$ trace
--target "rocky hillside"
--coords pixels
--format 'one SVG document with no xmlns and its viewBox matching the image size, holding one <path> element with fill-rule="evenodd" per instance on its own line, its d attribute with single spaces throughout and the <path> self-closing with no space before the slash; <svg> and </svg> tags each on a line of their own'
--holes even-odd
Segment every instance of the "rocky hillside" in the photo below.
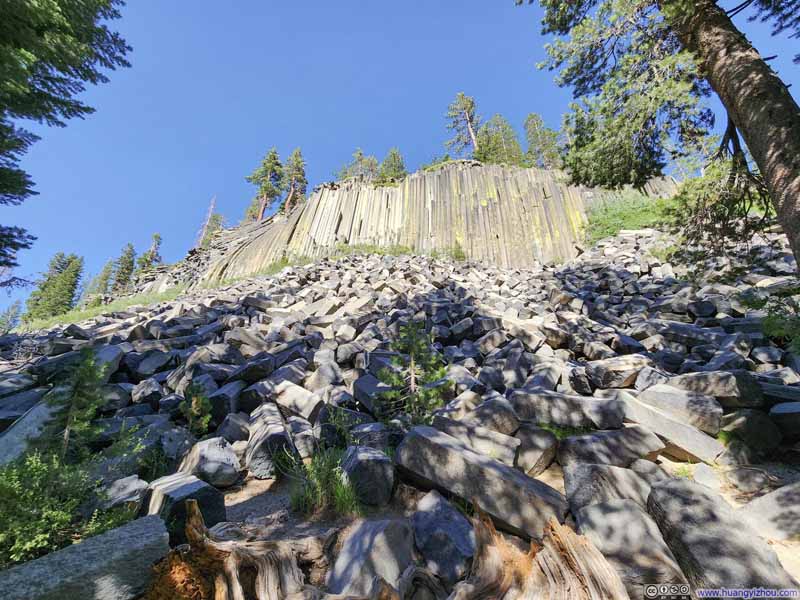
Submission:
<svg viewBox="0 0 800 600">
<path fill-rule="evenodd" d="M 136 427 L 137 450 L 119 457 L 98 446 L 95 469 L 106 503 L 136 505 L 140 519 L 81 543 L 0 573 L 5 598 L 130 598 L 148 589 L 146 598 L 206 598 L 198 576 L 227 591 L 239 585 L 238 569 L 222 568 L 227 558 L 272 582 L 276 593 L 258 598 L 421 598 L 487 598 L 485 589 L 499 589 L 496 598 L 642 598 L 646 585 L 664 583 L 687 587 L 796 587 L 800 505 L 800 358 L 761 334 L 761 314 L 742 303 L 742 293 L 768 295 L 798 286 L 782 240 L 776 236 L 747 248 L 748 271 L 736 279 L 736 262 L 712 263 L 691 282 L 679 278 L 685 270 L 657 259 L 649 250 L 669 242 L 656 231 L 630 231 L 558 266 L 498 267 L 431 257 L 353 256 L 285 269 L 275 276 L 248 279 L 214 290 L 198 289 L 171 303 L 138 307 L 27 338 L 4 339 L 4 358 L 27 347 L 30 360 L 0 381 L 0 409 L 6 429 L 0 437 L 0 459 L 5 463 L 20 455 L 52 415 L 47 396 L 84 347 L 93 347 L 106 373 L 105 404 L 98 423 L 106 436 Z M 342 481 L 354 492 L 365 519 L 309 521 L 279 503 L 288 458 L 302 465 L 338 446 Z M 227 257 L 213 260 L 206 272 L 220 277 L 270 261 L 272 232 L 300 231 L 280 243 L 313 255 L 321 245 L 315 206 L 339 203 L 346 189 L 323 189 L 287 220 L 274 220 Z M 414 322 L 431 337 L 425 350 L 441 368 L 441 378 L 423 384 L 438 405 L 418 419 L 396 407 L 385 373 L 408 363 L 395 344 Z M 492 169 L 413 177 L 401 190 L 375 190 L 373 194 L 404 194 L 433 180 L 450 187 L 471 215 L 484 214 L 476 180 L 487 187 Z M 199 389 L 209 402 L 210 431 L 198 440 L 190 433 L 179 403 Z M 146 482 L 141 464 L 158 447 L 174 473 Z M 463 240 L 465 251 L 488 252 L 491 236 L 472 238 L 471 229 L 456 229 L 442 244 Z M 517 215 L 516 219 L 570 219 L 554 202 Z M 524 171 L 501 192 L 542 183 L 537 171 Z M 543 542 L 538 554 L 522 554 L 515 543 Z M 519 222 L 509 218 L 502 234 L 521 236 Z M 539 249 L 567 248 L 564 238 L 547 240 Z M 190 546 L 163 556 L 188 539 Z"/>
<path fill-rule="evenodd" d="M 376 186 L 356 180 L 327 184 L 316 189 L 307 201 L 287 216 L 279 214 L 263 221 L 224 231 L 207 251 L 193 251 L 175 266 L 159 269 L 139 284 L 138 292 L 162 291 L 172 286 L 219 282 L 254 275 L 284 258 L 302 257 L 315 259 L 333 254 L 342 246 L 405 247 L 419 254 L 462 252 L 469 259 L 503 267 L 531 267 L 541 263 L 569 259 L 576 255 L 576 244 L 582 243 L 586 209 L 591 203 L 615 197 L 618 193 L 566 185 L 560 172 L 488 165 L 467 161 L 458 161 L 434 170 L 414 173 L 395 186 Z M 654 196 L 668 196 L 675 192 L 675 182 L 671 178 L 652 181 L 645 191 Z"/>
</svg>

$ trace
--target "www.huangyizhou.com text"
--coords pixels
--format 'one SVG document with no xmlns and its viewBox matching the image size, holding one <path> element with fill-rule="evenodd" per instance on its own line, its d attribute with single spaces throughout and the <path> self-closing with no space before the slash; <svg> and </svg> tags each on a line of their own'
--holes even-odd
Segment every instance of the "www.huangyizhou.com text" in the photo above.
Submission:
<svg viewBox="0 0 800 600">
<path fill-rule="evenodd" d="M 740 599 L 777 598 L 800 598 L 800 589 L 794 588 L 717 588 L 699 589 L 695 590 L 697 598 L 733 598 Z"/>
</svg>

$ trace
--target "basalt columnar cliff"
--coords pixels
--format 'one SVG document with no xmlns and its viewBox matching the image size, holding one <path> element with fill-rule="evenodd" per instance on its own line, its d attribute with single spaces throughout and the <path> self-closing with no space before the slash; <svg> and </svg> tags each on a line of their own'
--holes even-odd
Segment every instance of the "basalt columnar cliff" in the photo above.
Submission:
<svg viewBox="0 0 800 600">
<path fill-rule="evenodd" d="M 139 286 L 139 291 L 160 291 L 172 286 L 211 283 L 253 275 L 284 258 L 300 257 L 319 258 L 334 253 L 344 245 L 405 246 L 417 253 L 462 251 L 467 258 L 501 267 L 531 267 L 538 263 L 566 260 L 575 256 L 589 205 L 617 196 L 617 192 L 568 185 L 561 172 L 480 164 L 472 161 L 458 161 L 438 169 L 413 173 L 394 186 L 378 186 L 355 179 L 318 186 L 307 201 L 287 215 L 279 214 L 263 221 L 226 230 L 219 235 L 208 250 L 192 252 L 176 265 L 160 268 Z M 674 180 L 667 178 L 652 181 L 644 191 L 653 196 L 672 195 L 676 189 Z"/>
</svg>

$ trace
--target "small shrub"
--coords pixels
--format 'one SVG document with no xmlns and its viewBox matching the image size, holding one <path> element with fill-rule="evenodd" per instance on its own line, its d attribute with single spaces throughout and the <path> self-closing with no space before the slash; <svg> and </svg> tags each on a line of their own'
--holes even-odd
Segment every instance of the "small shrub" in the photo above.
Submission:
<svg viewBox="0 0 800 600">
<path fill-rule="evenodd" d="M 196 436 L 201 436 L 207 434 L 211 416 L 212 407 L 210 401 L 200 388 L 190 383 L 185 392 L 185 400 L 179 404 L 179 410 L 186 421 L 189 430 Z"/>
<path fill-rule="evenodd" d="M 328 449 L 319 449 L 307 466 L 295 459 L 288 474 L 293 479 L 290 503 L 293 510 L 308 515 L 332 512 L 338 515 L 360 515 L 362 510 L 354 490 L 350 484 L 345 481 L 342 475 L 341 462 L 344 453 L 342 449 L 332 448 Z"/>
<path fill-rule="evenodd" d="M 776 342 L 787 346 L 789 351 L 796 353 L 800 352 L 800 287 L 788 289 L 772 295 L 742 294 L 739 298 L 745 306 L 752 309 L 765 311 L 766 315 L 762 321 L 762 330 L 765 335 Z"/>
<path fill-rule="evenodd" d="M 401 413 L 407 414 L 413 423 L 430 423 L 432 411 L 442 406 L 447 386 L 437 385 L 446 376 L 446 365 L 439 355 L 434 352 L 431 345 L 432 341 L 430 335 L 426 332 L 424 323 L 412 322 L 400 327 L 399 337 L 389 347 L 403 357 L 393 361 L 394 369 L 383 369 L 379 375 L 379 380 L 395 389 L 382 394 L 381 398 L 384 409 L 383 419 L 388 420 Z"/>
<path fill-rule="evenodd" d="M 692 478 L 693 472 L 691 465 L 687 464 L 683 464 L 677 467 L 673 472 L 674 477 L 688 478 Z"/>
<path fill-rule="evenodd" d="M 80 516 L 79 507 L 92 499 L 93 487 L 84 466 L 63 463 L 56 453 L 45 454 L 33 451 L 0 469 L 0 569 L 41 556 L 123 524 L 134 516 L 131 510 L 122 507 L 104 511 L 97 510 L 88 520 Z"/>
</svg>

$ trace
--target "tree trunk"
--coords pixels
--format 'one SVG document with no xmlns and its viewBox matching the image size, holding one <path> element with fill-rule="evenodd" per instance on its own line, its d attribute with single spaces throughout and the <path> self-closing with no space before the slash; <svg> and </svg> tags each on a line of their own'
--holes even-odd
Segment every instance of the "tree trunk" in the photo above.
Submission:
<svg viewBox="0 0 800 600">
<path fill-rule="evenodd" d="M 284 204 L 284 213 L 287 214 L 289 213 L 294 199 L 295 191 L 295 185 L 294 181 L 292 181 L 288 192 L 286 200 Z"/>
<path fill-rule="evenodd" d="M 473 155 L 478 152 L 478 144 L 475 132 L 473 126 L 472 120 L 469 114 L 465 111 L 464 113 L 468 130 L 469 135 L 471 139 L 473 146 Z"/>
<path fill-rule="evenodd" d="M 552 518 L 545 527 L 542 547 L 532 543 L 529 552 L 525 553 L 500 535 L 488 517 L 476 509 L 476 515 L 472 519 L 476 548 L 469 577 L 456 585 L 447 600 L 483 600 L 489 598 L 496 600 L 627 600 L 629 596 L 618 574 L 588 539 L 577 534 Z"/>
<path fill-rule="evenodd" d="M 266 195 L 262 195 L 260 204 L 258 217 L 257 221 L 260 222 L 262 221 L 264 217 L 264 213 L 266 209 L 267 204 L 267 200 Z"/>
<path fill-rule="evenodd" d="M 764 179 L 780 222 L 796 259 L 800 259 L 800 108 L 785 85 L 722 9 L 713 0 L 659 0 L 659 6 L 684 47 L 693 53 L 700 63 L 703 75 L 717 94 L 740 132 Z"/>
</svg>

